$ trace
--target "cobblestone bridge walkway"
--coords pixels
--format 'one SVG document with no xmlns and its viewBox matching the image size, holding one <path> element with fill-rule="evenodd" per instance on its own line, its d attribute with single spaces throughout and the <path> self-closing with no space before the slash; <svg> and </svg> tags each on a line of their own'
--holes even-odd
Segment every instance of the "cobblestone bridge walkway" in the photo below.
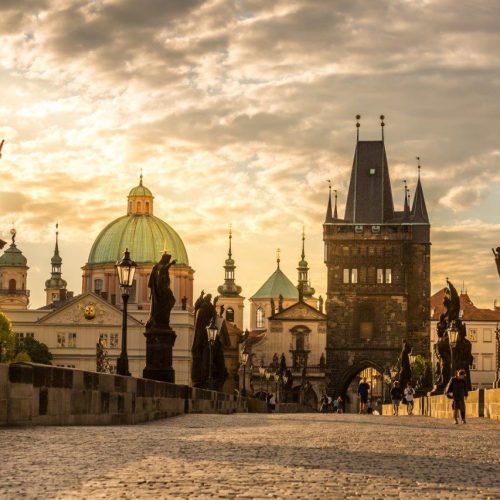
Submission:
<svg viewBox="0 0 500 500">
<path fill-rule="evenodd" d="M 472 420 L 465 426 L 454 426 L 450 422 L 421 417 L 386 417 L 347 415 L 295 414 L 279 415 L 239 414 L 235 415 L 187 415 L 144 425 L 120 427 L 12 428 L 0 430 L 1 463 L 0 498 L 36 497 L 41 498 L 86 498 L 239 497 L 350 498 L 360 496 L 371 498 L 395 497 L 500 498 L 500 424 L 486 420 Z"/>
</svg>

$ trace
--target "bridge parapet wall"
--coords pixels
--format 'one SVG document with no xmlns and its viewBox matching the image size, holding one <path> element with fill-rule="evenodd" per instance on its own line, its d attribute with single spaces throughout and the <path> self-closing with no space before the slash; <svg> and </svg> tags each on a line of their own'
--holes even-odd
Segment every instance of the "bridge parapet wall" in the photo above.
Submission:
<svg viewBox="0 0 500 500">
<path fill-rule="evenodd" d="M 99 425 L 132 424 L 189 413 L 231 413 L 248 411 L 248 399 L 182 385 L 116 375 L 90 372 L 31 363 L 19 363 L 10 365 L 0 364 L 0 425 Z"/>
</svg>

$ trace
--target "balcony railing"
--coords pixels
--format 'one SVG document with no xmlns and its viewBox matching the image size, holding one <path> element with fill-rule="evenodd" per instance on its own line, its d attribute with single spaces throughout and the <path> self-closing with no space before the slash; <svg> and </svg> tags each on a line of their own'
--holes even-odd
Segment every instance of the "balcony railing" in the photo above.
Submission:
<svg viewBox="0 0 500 500">
<path fill-rule="evenodd" d="M 0 295 L 24 295 L 28 296 L 30 295 L 30 291 L 29 290 L 25 290 L 9 289 L 0 288 Z"/>
</svg>

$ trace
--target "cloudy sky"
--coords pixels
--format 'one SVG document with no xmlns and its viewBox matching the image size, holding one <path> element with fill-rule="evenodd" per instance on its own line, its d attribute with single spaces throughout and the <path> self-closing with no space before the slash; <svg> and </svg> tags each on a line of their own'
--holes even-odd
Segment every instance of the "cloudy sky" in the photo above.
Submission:
<svg viewBox="0 0 500 500">
<path fill-rule="evenodd" d="M 491 307 L 500 290 L 491 248 L 500 245 L 500 98 L 500 1 L 417 0 L 413 1 L 229 0 L 0 0 L 0 137 L 6 140 L 0 165 L 0 237 L 7 239 L 12 222 L 18 231 L 18 245 L 29 259 L 33 307 L 44 304 L 43 281 L 49 277 L 55 222 L 60 221 L 63 274 L 74 292 L 81 291 L 81 266 L 86 262 L 92 242 L 106 223 L 125 212 L 127 191 L 137 183 L 140 171 L 155 194 L 155 214 L 169 222 L 184 239 L 195 275 L 195 290 L 212 290 L 222 282 L 228 224 L 233 223 L 237 280 L 249 298 L 275 268 L 275 248 L 282 249 L 282 268 L 295 282 L 302 224 L 306 230 L 312 285 L 324 295 L 327 275 L 322 260 L 322 228 L 327 198 L 327 178 L 339 192 L 340 211 L 342 215 L 355 141 L 354 116 L 360 112 L 362 139 L 379 139 L 379 114 L 386 114 L 386 143 L 396 208 L 401 209 L 404 178 L 413 190 L 417 175 L 415 156 L 422 157 L 422 179 L 432 226 L 432 275 L 434 292 L 443 286 L 446 275 L 458 284 L 464 282 L 476 304 Z"/>
</svg>

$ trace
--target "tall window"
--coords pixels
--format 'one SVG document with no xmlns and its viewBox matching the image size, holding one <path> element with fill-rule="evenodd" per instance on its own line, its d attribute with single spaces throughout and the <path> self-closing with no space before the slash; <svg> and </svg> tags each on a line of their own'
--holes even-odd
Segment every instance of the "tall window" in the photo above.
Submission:
<svg viewBox="0 0 500 500">
<path fill-rule="evenodd" d="M 483 341 L 486 342 L 492 342 L 492 329 L 483 329 Z"/>
<path fill-rule="evenodd" d="M 137 212 L 140 213 L 141 211 L 141 203 L 139 200 L 137 203 Z"/>
<path fill-rule="evenodd" d="M 10 279 L 9 282 L 9 291 L 12 292 L 16 290 L 16 280 L 14 279 Z"/>
<path fill-rule="evenodd" d="M 94 289 L 96 294 L 100 294 L 102 290 L 103 286 L 103 280 L 101 279 L 95 279 L 94 282 Z"/>
<path fill-rule="evenodd" d="M 132 285 L 130 289 L 129 297 L 129 301 L 133 303 L 136 302 L 137 288 L 137 282 L 134 278 Z"/>
<path fill-rule="evenodd" d="M 486 371 L 492 371 L 493 369 L 493 356 L 490 354 L 483 354 L 483 370 Z"/>
<path fill-rule="evenodd" d="M 66 347 L 66 334 L 64 333 L 58 333 L 57 336 L 57 346 L 58 348 L 62 348 Z"/>
<path fill-rule="evenodd" d="M 232 322 L 234 322 L 234 309 L 232 308 L 228 308 L 226 311 L 226 320 Z"/>
<path fill-rule="evenodd" d="M 149 204 L 150 206 L 149 202 L 145 202 L 145 209 L 146 213 L 149 213 Z"/>
<path fill-rule="evenodd" d="M 385 283 L 389 284 L 392 283 L 392 271 L 390 268 L 386 268 L 385 271 Z"/>
<path fill-rule="evenodd" d="M 358 281 L 358 270 L 354 268 L 355 269 L 351 269 L 351 283 L 357 283 Z"/>
<path fill-rule="evenodd" d="M 259 328 L 263 328 L 264 326 L 264 311 L 262 307 L 260 307 L 257 309 L 256 318 L 256 327 Z"/>
<path fill-rule="evenodd" d="M 379 284 L 384 282 L 384 270 L 382 269 L 377 269 L 377 283 Z"/>
<path fill-rule="evenodd" d="M 68 347 L 72 348 L 76 348 L 76 342 L 77 334 L 75 333 L 68 333 Z"/>
<path fill-rule="evenodd" d="M 343 272 L 343 283 L 349 283 L 349 269 L 344 269 Z"/>
</svg>

